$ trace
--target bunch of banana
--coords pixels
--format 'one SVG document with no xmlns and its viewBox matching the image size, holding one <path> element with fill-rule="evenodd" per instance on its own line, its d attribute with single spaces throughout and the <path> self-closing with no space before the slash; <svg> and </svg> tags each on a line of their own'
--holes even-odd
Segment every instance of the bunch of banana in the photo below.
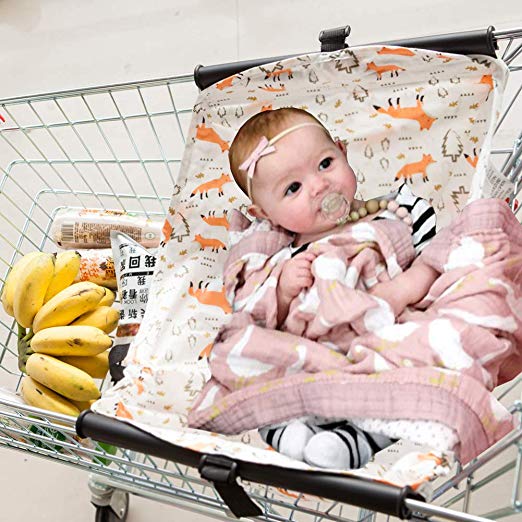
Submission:
<svg viewBox="0 0 522 522">
<path fill-rule="evenodd" d="M 57 294 L 69 286 L 73 283 L 79 271 L 80 267 L 81 256 L 78 252 L 70 250 L 57 254 L 55 264 L 54 273 L 46 292 L 44 299 L 44 304 Z"/>
<path fill-rule="evenodd" d="M 27 376 L 22 380 L 20 388 L 21 394 L 26 403 L 33 406 L 63 414 L 77 417 L 80 412 L 79 408 L 63 397 L 29 377 Z"/>
<path fill-rule="evenodd" d="M 30 339 L 30 351 L 25 363 L 25 371 L 27 375 L 23 383 L 30 379 L 21 389 L 22 396 L 27 403 L 34 406 L 72 415 L 89 407 L 92 402 L 100 397 L 100 392 L 94 378 L 104 378 L 108 370 L 108 349 L 112 342 L 109 336 L 97 327 L 85 325 L 67 325 L 47 328 L 39 331 Z M 35 382 L 40 391 L 34 392 Z"/>
<path fill-rule="evenodd" d="M 26 372 L 29 377 L 66 398 L 78 401 L 86 401 L 100 398 L 100 392 L 96 384 L 90 375 L 83 371 L 54 357 L 40 353 L 34 353 L 29 356 L 26 365 Z"/>
<path fill-rule="evenodd" d="M 47 301 L 71 284 L 74 280 L 79 270 L 80 262 L 80 255 L 74 251 L 65 251 L 56 255 L 42 252 L 31 252 L 20 259 L 12 268 L 5 282 L 2 293 L 1 299 L 5 312 L 14 317 L 23 328 L 30 328 L 37 313 Z"/>
<path fill-rule="evenodd" d="M 36 353 L 41 353 L 56 356 L 79 356 L 81 357 L 97 355 L 110 347 L 112 343 L 111 338 L 101 330 L 93 326 L 83 325 L 67 325 L 47 328 L 39 331 L 31 338 L 30 343 L 31 350 Z"/>
<path fill-rule="evenodd" d="M 95 309 L 83 314 L 70 324 L 74 326 L 85 325 L 95 326 L 103 331 L 107 334 L 111 332 L 117 327 L 120 316 L 118 310 L 109 306 L 97 306 Z"/>
<path fill-rule="evenodd" d="M 35 315 L 32 324 L 32 328 L 35 333 L 41 330 L 52 327 L 65 325 L 69 324 L 83 314 L 92 310 L 97 307 L 99 302 L 105 295 L 104 288 L 90 282 L 79 282 L 71 285 L 60 292 L 53 297 L 42 306 Z"/>
<path fill-rule="evenodd" d="M 79 270 L 80 255 L 73 251 L 66 251 L 57 255 L 38 252 L 33 252 L 25 256 L 13 266 L 4 285 L 1 300 L 5 311 L 16 319 L 18 327 L 19 368 L 28 375 L 22 380 L 21 393 L 27 404 L 69 415 L 76 415 L 100 397 L 100 390 L 93 379 L 103 379 L 108 371 L 108 351 L 112 343 L 108 334 L 116 328 L 120 313 L 112 306 L 116 295 L 110 290 L 90 282 L 73 283 Z"/>
<path fill-rule="evenodd" d="M 31 258 L 17 275 L 17 279 L 14 282 L 14 288 L 12 306 L 15 319 L 19 324 L 25 328 L 31 327 L 34 318 L 36 314 L 42 307 L 47 290 L 54 275 L 55 256 L 51 254 L 41 252 Z"/>
</svg>

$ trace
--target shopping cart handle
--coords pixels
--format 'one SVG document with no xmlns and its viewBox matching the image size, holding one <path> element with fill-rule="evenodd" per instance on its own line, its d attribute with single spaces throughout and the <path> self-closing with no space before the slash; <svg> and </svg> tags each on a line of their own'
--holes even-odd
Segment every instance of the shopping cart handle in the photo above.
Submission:
<svg viewBox="0 0 522 522">
<path fill-rule="evenodd" d="M 495 51 L 498 47 L 494 34 L 495 27 L 491 26 L 486 29 L 477 30 L 422 37 L 408 38 L 382 42 L 377 42 L 367 45 L 391 45 L 405 47 L 409 47 L 462 54 L 481 54 L 496 57 Z M 264 58 L 207 66 L 197 65 L 194 71 L 194 80 L 198 88 L 202 90 L 233 75 L 254 67 L 258 67 L 270 63 L 297 56 L 301 54 L 293 54 L 268 58 Z"/>
<path fill-rule="evenodd" d="M 412 514 L 405 501 L 408 499 L 425 500 L 408 486 L 402 488 L 362 478 L 324 472 L 304 471 L 260 464 L 234 459 L 238 467 L 233 469 L 236 476 L 249 481 L 326 498 L 343 503 L 348 503 L 361 508 L 375 511 L 401 518 L 410 518 Z M 201 464 L 204 454 L 166 442 L 128 423 L 85 410 L 77 419 L 76 430 L 81 438 L 89 437 L 95 440 L 196 468 Z"/>
<path fill-rule="evenodd" d="M 492 25 L 485 29 L 445 34 L 395 40 L 383 42 L 377 42 L 373 45 L 389 45 L 433 50 L 436 51 L 469 55 L 470 54 L 478 54 L 496 57 L 495 50 L 499 48 L 494 33 L 495 29 Z"/>
<path fill-rule="evenodd" d="M 200 64 L 195 67 L 194 74 L 194 80 L 198 88 L 202 90 L 224 79 L 254 67 L 261 66 L 268 63 L 280 61 L 291 57 L 300 56 L 300 54 L 292 54 L 274 57 L 249 60 L 206 66 Z"/>
</svg>

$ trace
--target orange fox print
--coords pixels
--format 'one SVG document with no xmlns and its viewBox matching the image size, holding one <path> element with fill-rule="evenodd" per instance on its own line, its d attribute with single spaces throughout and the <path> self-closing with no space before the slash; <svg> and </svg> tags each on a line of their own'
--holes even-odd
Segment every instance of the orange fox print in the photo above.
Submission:
<svg viewBox="0 0 522 522">
<path fill-rule="evenodd" d="M 476 168 L 478 161 L 478 156 L 476 152 L 476 150 L 474 147 L 473 152 L 473 156 L 467 155 L 469 154 L 464 153 L 464 156 L 467 162 L 474 168 Z"/>
<path fill-rule="evenodd" d="M 263 112 L 272 110 L 273 107 L 271 103 L 270 105 L 263 105 L 260 112 Z"/>
<path fill-rule="evenodd" d="M 280 81 L 283 74 L 287 74 L 289 80 L 293 78 L 292 69 L 290 68 L 283 68 L 282 64 L 277 64 L 271 72 L 267 69 L 262 67 L 259 68 L 265 73 L 265 80 L 271 78 L 275 81 Z"/>
<path fill-rule="evenodd" d="M 223 173 L 220 177 L 209 181 L 202 184 L 197 187 L 192 191 L 191 196 L 192 197 L 199 193 L 200 195 L 200 199 L 202 199 L 204 194 L 208 199 L 208 192 L 213 189 L 218 189 L 218 196 L 222 196 L 224 194 L 223 189 L 223 185 L 231 181 L 230 174 Z"/>
<path fill-rule="evenodd" d="M 201 288 L 203 282 L 200 282 L 197 289 L 195 289 L 193 284 L 191 281 L 188 292 L 193 297 L 194 297 L 202 304 L 212 306 L 216 306 L 222 309 L 225 314 L 231 313 L 232 309 L 225 296 L 225 290 L 224 285 L 220 291 L 215 291 L 207 290 L 209 283 L 203 288 Z"/>
<path fill-rule="evenodd" d="M 202 123 L 196 126 L 196 139 L 216 144 L 220 147 L 222 152 L 229 150 L 229 146 L 228 142 L 222 139 L 213 128 L 207 127 L 205 123 L 204 117 Z"/>
<path fill-rule="evenodd" d="M 430 453 L 424 454 L 419 454 L 417 457 L 419 461 L 432 461 L 438 466 L 442 465 L 444 463 L 444 459 L 441 457 L 431 452 Z"/>
<path fill-rule="evenodd" d="M 423 154 L 422 160 L 404 165 L 396 174 L 395 180 L 402 178 L 407 182 L 408 180 L 413 184 L 412 176 L 416 174 L 422 174 L 423 182 L 429 181 L 427 173 L 427 169 L 428 165 L 437 162 L 432 158 L 431 154 Z"/>
<path fill-rule="evenodd" d="M 261 89 L 268 92 L 285 92 L 286 90 L 286 88 L 284 84 L 280 84 L 280 86 L 278 87 L 274 87 L 267 85 L 258 87 Z"/>
<path fill-rule="evenodd" d="M 213 346 L 214 343 L 209 343 L 200 353 L 198 357 L 198 360 L 200 360 L 204 358 L 208 358 L 209 357 L 212 350 Z"/>
<path fill-rule="evenodd" d="M 139 377 L 134 379 L 134 383 L 137 389 L 137 395 L 141 395 L 144 392 L 145 388 L 143 384 L 143 378 L 141 377 Z"/>
<path fill-rule="evenodd" d="M 488 94 L 486 98 L 486 101 L 489 97 L 489 95 L 494 88 L 493 78 L 492 75 L 483 75 L 479 83 L 487 85 L 489 88 Z"/>
<path fill-rule="evenodd" d="M 200 215 L 204 222 L 205 222 L 209 225 L 214 226 L 223 226 L 228 231 L 230 226 L 229 222 L 227 218 L 227 211 L 224 211 L 222 216 L 215 216 L 215 211 L 210 211 L 208 216 Z"/>
<path fill-rule="evenodd" d="M 233 75 L 216 84 L 216 88 L 220 90 L 225 90 L 223 89 L 229 88 L 233 86 L 233 82 L 236 78 L 240 78 L 239 77 L 238 75 Z"/>
<path fill-rule="evenodd" d="M 122 402 L 118 402 L 115 414 L 118 417 L 130 419 L 134 419 L 133 418 L 132 414 L 128 411 Z"/>
<path fill-rule="evenodd" d="M 399 71 L 405 71 L 406 69 L 396 65 L 391 65 L 393 64 L 379 66 L 372 61 L 368 63 L 366 71 L 372 70 L 377 73 L 377 80 L 381 80 L 383 73 L 389 72 L 391 77 L 398 76 Z"/>
<path fill-rule="evenodd" d="M 438 53 L 437 52 L 436 57 L 440 59 L 445 63 L 447 63 L 453 60 L 454 60 L 454 58 L 443 54 L 442 53 Z"/>
<path fill-rule="evenodd" d="M 413 107 L 400 107 L 400 98 L 397 98 L 396 106 L 393 106 L 391 99 L 388 100 L 390 106 L 386 109 L 375 105 L 373 107 L 378 113 L 385 114 L 394 118 L 405 119 L 410 119 L 418 122 L 420 126 L 420 130 L 424 129 L 429 130 L 437 118 L 432 118 L 424 111 L 423 104 L 424 95 L 419 97 L 417 94 L 416 99 L 416 105 Z"/>
<path fill-rule="evenodd" d="M 164 245 L 170 240 L 173 229 L 172 225 L 169 222 L 166 218 L 164 224 L 162 228 L 162 232 L 163 236 L 162 245 Z"/>
<path fill-rule="evenodd" d="M 198 242 L 200 245 L 200 250 L 204 250 L 206 248 L 211 248 L 213 252 L 219 252 L 220 248 L 226 251 L 226 245 L 221 241 L 217 239 L 211 238 L 206 238 L 200 235 L 201 234 L 196 234 L 194 241 Z"/>
<path fill-rule="evenodd" d="M 415 56 L 415 53 L 409 49 L 405 48 L 396 48 L 394 49 L 386 47 L 382 47 L 377 53 L 377 54 L 382 55 L 389 55 L 410 56 Z"/>
</svg>

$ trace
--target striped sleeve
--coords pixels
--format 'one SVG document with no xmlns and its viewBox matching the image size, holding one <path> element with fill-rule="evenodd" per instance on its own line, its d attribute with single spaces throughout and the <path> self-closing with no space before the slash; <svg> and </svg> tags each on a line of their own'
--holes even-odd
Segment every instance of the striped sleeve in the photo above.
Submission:
<svg viewBox="0 0 522 522">
<path fill-rule="evenodd" d="M 415 249 L 417 255 L 427 246 L 429 242 L 434 236 L 436 232 L 436 215 L 434 210 L 428 201 L 413 194 L 407 185 L 403 184 L 399 189 L 397 195 L 396 200 L 399 205 L 406 208 L 409 212 L 413 222 L 412 229 L 413 242 Z"/>
<path fill-rule="evenodd" d="M 402 207 L 407 209 L 412 219 L 412 235 L 414 248 L 417 255 L 425 248 L 436 233 L 436 215 L 434 209 L 426 200 L 415 195 L 406 184 L 402 184 L 398 191 L 391 194 L 389 199 L 393 199 Z M 384 210 L 376 219 L 399 219 L 394 212 Z"/>
</svg>

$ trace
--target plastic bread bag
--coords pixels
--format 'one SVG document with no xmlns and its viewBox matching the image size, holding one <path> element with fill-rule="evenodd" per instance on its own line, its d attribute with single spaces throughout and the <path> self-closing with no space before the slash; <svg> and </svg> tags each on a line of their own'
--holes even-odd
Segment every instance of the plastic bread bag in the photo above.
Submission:
<svg viewBox="0 0 522 522">
<path fill-rule="evenodd" d="M 145 248 L 128 235 L 119 231 L 112 231 L 110 235 L 120 303 L 120 318 L 115 340 L 109 356 L 109 366 L 112 379 L 115 383 L 122 378 L 124 368 L 122 364 L 127 354 L 130 344 L 136 335 L 144 316 L 148 300 L 150 287 L 156 264 L 156 252 Z"/>
<path fill-rule="evenodd" d="M 113 257 L 112 249 L 84 249 L 76 251 L 81 255 L 79 272 L 74 282 L 79 282 L 88 281 L 114 290 L 117 288 L 116 275 Z"/>
<path fill-rule="evenodd" d="M 59 246 L 66 249 L 93 248 L 111 248 L 110 234 L 112 230 L 117 230 L 129 235 L 133 239 L 147 248 L 156 248 L 160 244 L 163 220 L 154 221 L 138 214 L 115 210 L 72 208 L 61 208 L 56 214 L 51 226 L 50 235 L 53 241 Z"/>
</svg>

